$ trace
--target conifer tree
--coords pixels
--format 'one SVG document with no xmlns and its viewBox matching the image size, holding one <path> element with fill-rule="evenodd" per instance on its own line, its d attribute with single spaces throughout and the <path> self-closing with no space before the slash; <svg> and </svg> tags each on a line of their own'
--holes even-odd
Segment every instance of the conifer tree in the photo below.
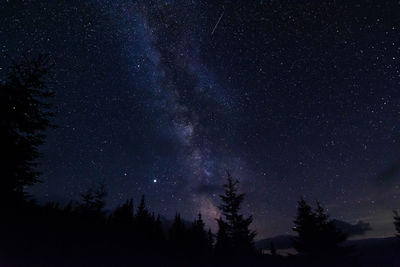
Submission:
<svg viewBox="0 0 400 267">
<path fill-rule="evenodd" d="M 294 221 L 295 226 L 292 228 L 298 234 L 293 240 L 294 247 L 300 254 L 311 255 L 323 255 L 329 253 L 336 253 L 344 249 L 338 246 L 340 243 L 346 240 L 347 236 L 342 232 L 338 230 L 333 220 L 332 221 L 318 202 L 317 207 L 314 212 L 309 204 L 302 198 L 298 203 L 297 216 Z"/>
<path fill-rule="evenodd" d="M 218 225 L 218 231 L 216 235 L 216 239 L 215 250 L 216 254 L 220 256 L 225 256 L 232 252 L 232 239 L 228 229 L 229 225 L 220 217 L 217 221 Z"/>
<path fill-rule="evenodd" d="M 177 249 L 182 249 L 184 246 L 185 242 L 186 232 L 185 227 L 183 221 L 182 221 L 179 213 L 176 213 L 173 223 L 170 228 L 169 231 L 169 239 L 172 245 Z"/>
<path fill-rule="evenodd" d="M 124 204 L 117 207 L 115 209 L 112 215 L 111 219 L 113 223 L 116 223 L 122 225 L 131 225 L 133 222 L 134 215 L 134 211 L 133 200 L 132 199 L 128 200 L 124 203 Z"/>
<path fill-rule="evenodd" d="M 160 215 L 158 215 L 155 221 L 154 228 L 154 233 L 155 241 L 162 242 L 160 241 L 164 241 L 164 233 L 162 224 Z"/>
<path fill-rule="evenodd" d="M 214 235 L 209 227 L 207 234 L 208 245 L 210 248 L 212 250 L 214 242 Z"/>
<path fill-rule="evenodd" d="M 137 209 L 136 218 L 137 219 L 142 219 L 146 218 L 146 219 L 150 216 L 149 212 L 146 207 L 145 201 L 145 197 L 146 196 L 142 195 L 140 203 Z"/>
<path fill-rule="evenodd" d="M 224 186 L 225 190 L 223 195 L 220 195 L 222 203 L 219 207 L 224 217 L 217 219 L 219 228 L 217 236 L 216 250 L 223 253 L 232 252 L 238 255 L 250 254 L 255 251 L 254 240 L 256 233 L 248 228 L 253 220 L 252 215 L 246 218 L 240 213 L 240 207 L 244 199 L 244 194 L 238 194 L 238 181 L 233 179 L 229 172 L 227 172 L 227 182 Z"/>
<path fill-rule="evenodd" d="M 137 209 L 137 210 L 136 214 L 134 218 L 135 228 L 140 238 L 149 239 L 152 233 L 152 224 L 151 215 L 146 207 L 145 199 L 145 195 L 142 195 L 140 203 Z"/>
<path fill-rule="evenodd" d="M 17 196 L 20 198 L 24 196 L 24 187 L 35 184 L 39 181 L 38 177 L 39 173 L 36 169 L 37 164 L 36 160 L 39 155 L 38 146 L 44 143 L 45 137 L 44 131 L 53 126 L 49 120 L 54 114 L 51 110 L 52 106 L 49 101 L 55 94 L 48 89 L 48 78 L 50 73 L 51 65 L 48 57 L 44 55 L 40 55 L 32 60 L 26 58 L 20 63 L 14 62 L 8 75 L 3 81 L 0 81 L 0 131 L 1 135 L 0 144 L 0 160 L 2 164 L 2 174 L 0 180 L 0 197 L 4 199 Z"/>
<path fill-rule="evenodd" d="M 100 184 L 99 188 L 95 189 L 89 188 L 86 193 L 81 194 L 82 200 L 82 204 L 79 205 L 78 210 L 81 214 L 82 215 L 92 219 L 96 218 L 98 219 L 103 218 L 105 214 L 103 210 L 105 206 L 105 199 L 107 195 L 104 184 Z"/>
<path fill-rule="evenodd" d="M 201 213 L 199 213 L 197 219 L 195 219 L 192 225 L 192 229 L 191 230 L 194 235 L 198 238 L 202 238 L 206 239 L 206 236 L 207 234 L 204 228 L 205 226 L 205 224 L 203 220 L 202 221 L 202 217 Z"/>
<path fill-rule="evenodd" d="M 96 210 L 100 212 L 101 211 L 104 209 L 105 205 L 106 204 L 105 199 L 107 196 L 107 192 L 106 192 L 104 184 L 100 184 L 98 188 L 94 191 L 94 206 Z"/>
<path fill-rule="evenodd" d="M 201 213 L 199 213 L 197 219 L 195 219 L 190 230 L 190 234 L 191 250 L 197 253 L 198 254 L 203 254 L 208 253 L 211 249 L 211 245 L 209 242 L 209 234 L 205 229 L 205 224 L 202 218 Z"/>
<path fill-rule="evenodd" d="M 297 216 L 294 222 L 295 226 L 293 227 L 293 231 L 297 232 L 297 237 L 294 238 L 293 241 L 294 248 L 300 253 L 306 253 L 315 249 L 316 244 L 315 240 L 316 238 L 315 234 L 316 226 L 316 221 L 315 216 L 310 205 L 302 198 L 298 203 L 297 212 Z"/>
</svg>

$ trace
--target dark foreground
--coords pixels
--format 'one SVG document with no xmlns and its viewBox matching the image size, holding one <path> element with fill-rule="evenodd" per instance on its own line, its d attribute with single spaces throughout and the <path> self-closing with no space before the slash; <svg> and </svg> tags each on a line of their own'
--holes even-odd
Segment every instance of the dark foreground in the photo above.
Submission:
<svg viewBox="0 0 400 267">
<path fill-rule="evenodd" d="M 296 256 L 262 255 L 258 253 L 241 257 L 231 254 L 218 255 L 212 250 L 206 250 L 188 240 L 183 239 L 179 242 L 138 231 L 135 227 L 129 229 L 122 224 L 112 223 L 100 220 L 95 217 L 83 217 L 73 212 L 67 212 L 54 207 L 32 207 L 17 211 L 5 211 L 6 215 L 1 221 L 0 266 L 163 266 L 394 266 L 400 266 L 400 243 L 395 239 L 391 239 L 384 242 L 373 241 L 355 243 L 349 253 L 338 255 L 316 255 L 312 257 Z"/>
</svg>

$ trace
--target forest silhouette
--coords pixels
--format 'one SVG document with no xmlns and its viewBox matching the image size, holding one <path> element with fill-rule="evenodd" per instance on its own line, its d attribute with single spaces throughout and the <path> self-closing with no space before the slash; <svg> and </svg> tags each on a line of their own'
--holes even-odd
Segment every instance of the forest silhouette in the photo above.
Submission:
<svg viewBox="0 0 400 267">
<path fill-rule="evenodd" d="M 144 195 L 136 205 L 136 199 L 129 199 L 109 212 L 105 211 L 107 188 L 103 185 L 89 189 L 81 195 L 81 201 L 70 201 L 65 207 L 55 202 L 39 204 L 25 191 L 26 187 L 38 183 L 40 175 L 36 169 L 39 162 L 39 146 L 45 142 L 45 131 L 55 126 L 50 122 L 54 114 L 51 100 L 54 94 L 48 87 L 52 64 L 48 56 L 40 55 L 34 59 L 25 58 L 19 62 L 12 61 L 11 67 L 7 77 L 1 84 L 1 148 L 2 176 L 0 180 L 0 205 L 2 216 L 1 221 L 0 266 L 354 266 L 361 265 L 353 247 L 343 245 L 347 238 L 346 234 L 337 228 L 334 220 L 330 219 L 324 208 L 317 202 L 315 210 L 303 199 L 299 199 L 293 230 L 297 234 L 292 241 L 297 254 L 282 257 L 271 242 L 270 253 L 266 254 L 256 248 L 255 243 L 256 233 L 251 227 L 253 217 L 242 214 L 240 209 L 246 196 L 239 192 L 239 183 L 227 170 L 224 191 L 220 196 L 220 205 L 221 217 L 215 218 L 219 228 L 215 234 L 206 226 L 200 213 L 191 224 L 185 222 L 178 212 L 170 224 L 159 214 L 155 214 L 147 208 Z M 395 228 L 400 235 L 400 216 L 394 211 Z"/>
</svg>

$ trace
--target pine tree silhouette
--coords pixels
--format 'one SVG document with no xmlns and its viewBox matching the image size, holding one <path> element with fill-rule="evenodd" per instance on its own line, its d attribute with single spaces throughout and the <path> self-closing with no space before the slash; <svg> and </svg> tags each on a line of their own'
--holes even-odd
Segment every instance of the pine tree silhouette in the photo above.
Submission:
<svg viewBox="0 0 400 267">
<path fill-rule="evenodd" d="M 216 235 L 215 253 L 221 257 L 222 257 L 226 256 L 230 254 L 232 250 L 232 239 L 228 229 L 229 227 L 228 223 L 226 223 L 221 217 L 217 219 L 218 227 L 218 231 Z"/>
<path fill-rule="evenodd" d="M 2 173 L 0 181 L 0 197 L 6 199 L 18 197 L 20 200 L 24 195 L 24 187 L 37 183 L 39 174 L 36 168 L 37 164 L 36 160 L 39 155 L 38 149 L 39 145 L 43 144 L 45 139 L 45 130 L 53 126 L 49 120 L 54 114 L 51 110 L 52 105 L 48 102 L 54 95 L 47 86 L 51 67 L 49 57 L 44 55 L 40 55 L 32 60 L 25 58 L 20 63 L 12 62 L 12 66 L 10 72 L 4 81 L 0 83 L 0 129 L 1 133 L 0 146 L 0 157 Z"/>
<path fill-rule="evenodd" d="M 309 206 L 303 198 L 298 203 L 297 216 L 294 222 L 295 226 L 293 227 L 293 231 L 297 232 L 298 236 L 293 239 L 293 244 L 295 249 L 300 253 L 307 253 L 314 250 L 318 245 L 316 242 L 315 229 L 316 231 L 316 222 L 315 215 L 312 210 L 311 206 Z"/>
<path fill-rule="evenodd" d="M 334 221 L 329 219 L 329 217 L 319 203 L 317 203 L 317 207 L 314 212 L 309 204 L 302 198 L 298 203 L 297 215 L 294 221 L 295 226 L 293 227 L 293 231 L 297 232 L 297 236 L 293 240 L 294 248 L 301 254 L 319 256 L 331 253 L 338 253 L 340 250 L 339 244 L 346 240 L 347 236 L 336 228 Z"/>
<path fill-rule="evenodd" d="M 170 228 L 169 231 L 169 240 L 174 248 L 179 251 L 185 248 L 186 234 L 186 230 L 183 221 L 182 221 L 179 213 L 176 213 L 173 223 Z"/>
<path fill-rule="evenodd" d="M 148 242 L 150 241 L 152 233 L 153 226 L 153 222 L 152 217 L 146 206 L 145 200 L 145 196 L 143 195 L 142 195 L 140 203 L 137 209 L 136 216 L 135 214 L 134 221 L 135 229 L 137 232 L 138 237 L 143 241 Z"/>
<path fill-rule="evenodd" d="M 103 184 L 100 184 L 98 188 L 94 190 L 90 187 L 85 193 L 81 194 L 82 199 L 82 203 L 79 205 L 78 210 L 79 213 L 88 219 L 101 220 L 105 220 L 105 214 L 104 210 L 105 204 L 105 200 L 107 193 Z"/>
<path fill-rule="evenodd" d="M 100 212 L 104 209 L 106 202 L 105 204 L 105 199 L 107 195 L 107 193 L 105 189 L 105 185 L 100 183 L 99 188 L 97 188 L 94 192 L 94 209 L 99 212 Z"/>
<path fill-rule="evenodd" d="M 131 199 L 129 200 L 128 200 L 122 205 L 116 207 L 111 217 L 111 221 L 114 223 L 121 225 L 130 225 L 133 223 L 134 215 L 134 211 L 133 200 Z"/>
<path fill-rule="evenodd" d="M 190 230 L 190 237 L 189 235 L 191 246 L 190 250 L 191 248 L 192 253 L 195 252 L 196 254 L 204 256 L 210 253 L 212 249 L 212 242 L 211 244 L 209 238 L 209 234 L 205 229 L 205 224 L 202 218 L 201 213 L 199 213 L 197 219 L 195 219 Z"/>
<path fill-rule="evenodd" d="M 146 207 L 145 201 L 145 197 L 146 196 L 142 195 L 140 203 L 137 209 L 136 218 L 136 220 L 148 220 L 149 216 L 150 216 L 149 212 Z"/>
<path fill-rule="evenodd" d="M 205 224 L 203 220 L 202 221 L 202 217 L 201 213 L 199 213 L 197 219 L 195 219 L 192 225 L 191 231 L 194 237 L 195 238 L 199 240 L 204 239 L 202 240 L 207 240 L 207 233 L 205 230 Z"/>
<path fill-rule="evenodd" d="M 154 223 L 154 237 L 155 241 L 159 243 L 165 240 L 163 228 L 160 215 L 158 215 Z"/>
<path fill-rule="evenodd" d="M 238 181 L 233 179 L 229 172 L 227 172 L 227 182 L 224 186 L 225 190 L 223 195 L 220 195 L 222 203 L 219 207 L 224 217 L 217 219 L 219 229 L 217 235 L 216 251 L 223 254 L 230 253 L 234 253 L 234 255 L 248 255 L 255 252 L 254 240 L 256 233 L 248 228 L 252 222 L 252 216 L 245 218 L 241 213 L 239 215 L 240 207 L 244 199 L 244 194 L 238 194 Z"/>
<path fill-rule="evenodd" d="M 214 235 L 209 227 L 207 234 L 207 239 L 208 245 L 211 251 L 213 249 L 214 241 Z"/>
</svg>

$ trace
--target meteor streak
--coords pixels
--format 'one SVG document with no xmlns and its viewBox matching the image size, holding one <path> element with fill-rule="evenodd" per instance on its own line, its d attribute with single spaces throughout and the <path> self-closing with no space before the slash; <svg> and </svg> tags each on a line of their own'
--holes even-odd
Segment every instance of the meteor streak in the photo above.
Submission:
<svg viewBox="0 0 400 267">
<path fill-rule="evenodd" d="M 223 11 L 218 20 L 212 31 L 211 35 L 213 35 L 219 24 L 224 14 L 224 11 Z"/>
</svg>

